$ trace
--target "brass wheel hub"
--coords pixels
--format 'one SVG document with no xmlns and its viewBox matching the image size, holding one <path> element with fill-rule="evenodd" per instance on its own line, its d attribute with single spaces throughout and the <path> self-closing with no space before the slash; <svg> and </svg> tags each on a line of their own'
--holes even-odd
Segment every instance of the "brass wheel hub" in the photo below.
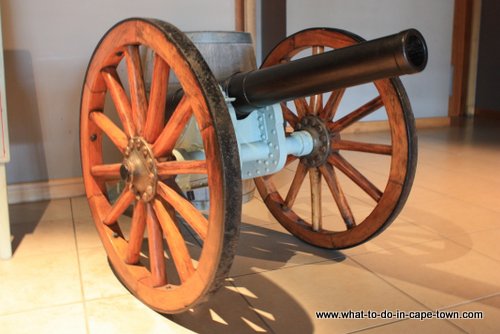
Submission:
<svg viewBox="0 0 500 334">
<path fill-rule="evenodd" d="M 309 132 L 313 138 L 314 146 L 313 151 L 308 155 L 301 159 L 308 168 L 319 167 L 325 163 L 330 153 L 330 132 L 324 121 L 317 116 L 309 115 L 303 117 L 297 125 L 296 129 Z"/>
<path fill-rule="evenodd" d="M 120 174 L 123 180 L 128 183 L 130 188 L 136 196 L 137 200 L 141 200 L 148 202 L 152 200 L 156 194 L 157 172 L 156 165 L 153 153 L 147 142 L 142 137 L 134 137 L 129 140 L 129 143 L 124 152 L 124 159 L 120 168 Z"/>
</svg>

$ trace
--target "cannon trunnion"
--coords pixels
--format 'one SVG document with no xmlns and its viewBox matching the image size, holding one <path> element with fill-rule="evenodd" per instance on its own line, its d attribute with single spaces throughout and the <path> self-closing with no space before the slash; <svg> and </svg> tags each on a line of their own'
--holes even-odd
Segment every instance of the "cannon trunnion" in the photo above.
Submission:
<svg viewBox="0 0 500 334">
<path fill-rule="evenodd" d="M 368 42 L 346 31 L 324 28 L 304 30 L 285 39 L 268 56 L 260 69 L 216 79 L 190 39 L 172 25 L 158 20 L 134 18 L 120 22 L 108 31 L 99 43 L 90 61 L 82 91 L 80 129 L 82 170 L 87 196 L 96 227 L 115 273 L 135 296 L 154 309 L 166 313 L 182 312 L 197 305 L 221 285 L 231 266 L 241 219 L 241 184 L 243 179 L 253 179 L 266 207 L 289 232 L 304 241 L 320 247 L 340 249 L 356 246 L 379 234 L 394 220 L 404 204 L 410 190 L 416 167 L 416 139 L 411 108 L 398 76 L 422 71 L 428 61 L 424 38 L 414 29 Z M 372 113 L 384 118 L 385 135 L 376 143 L 358 141 L 346 132 Z M 193 203 L 193 190 L 205 191 L 210 204 L 201 211 Z M 296 204 L 299 196 L 306 197 L 310 206 Z M 111 197 L 111 189 L 120 189 L 117 198 Z"/>
</svg>

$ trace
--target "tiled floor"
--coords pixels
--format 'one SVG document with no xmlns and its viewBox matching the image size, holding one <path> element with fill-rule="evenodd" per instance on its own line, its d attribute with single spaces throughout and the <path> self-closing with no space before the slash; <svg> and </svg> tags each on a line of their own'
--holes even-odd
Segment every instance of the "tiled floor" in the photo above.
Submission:
<svg viewBox="0 0 500 334">
<path fill-rule="evenodd" d="M 287 233 L 271 216 L 259 198 L 244 206 L 241 235 L 235 260 L 227 284 L 205 304 L 191 312 L 173 316 L 162 316 L 149 309 L 132 297 L 111 272 L 93 224 L 84 197 L 10 206 L 14 251 L 12 260 L 0 262 L 0 333 L 183 333 L 187 332 L 214 333 L 454 333 L 499 333 L 500 326 L 500 123 L 477 122 L 449 128 L 419 131 L 419 161 L 417 175 L 411 195 L 402 213 L 389 229 L 373 240 L 355 248 L 342 251 L 323 250 L 303 243 Z M 314 311 L 380 310 L 405 311 L 483 311 L 483 320 L 449 319 L 410 320 L 384 319 L 319 320 Z M 364 164 L 362 171 L 376 179 L 381 165 L 371 159 Z M 382 134 L 362 135 L 364 139 L 376 141 Z M 336 215 L 326 209 L 325 215 Z M 309 190 L 304 186 L 304 199 Z"/>
</svg>

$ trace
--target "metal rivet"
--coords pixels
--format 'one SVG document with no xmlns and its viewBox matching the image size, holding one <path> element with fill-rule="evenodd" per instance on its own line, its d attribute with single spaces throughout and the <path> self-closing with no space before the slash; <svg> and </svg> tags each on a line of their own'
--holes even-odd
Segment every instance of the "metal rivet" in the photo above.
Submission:
<svg viewBox="0 0 500 334">
<path fill-rule="evenodd" d="M 116 56 L 121 57 L 123 54 L 123 52 L 121 51 L 119 51 L 115 53 Z"/>
<path fill-rule="evenodd" d="M 97 134 L 92 134 L 90 137 L 90 139 L 92 142 L 96 140 L 97 138 Z"/>
<path fill-rule="evenodd" d="M 114 237 L 112 238 L 118 238 L 119 236 L 120 235 L 116 232 L 114 232 L 112 236 Z"/>
</svg>

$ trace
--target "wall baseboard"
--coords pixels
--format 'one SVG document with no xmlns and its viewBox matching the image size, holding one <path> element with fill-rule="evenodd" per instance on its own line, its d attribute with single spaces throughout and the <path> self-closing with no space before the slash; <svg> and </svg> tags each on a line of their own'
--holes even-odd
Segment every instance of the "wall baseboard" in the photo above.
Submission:
<svg viewBox="0 0 500 334">
<path fill-rule="evenodd" d="M 366 132 L 389 131 L 389 123 L 386 121 L 368 121 L 366 122 L 358 122 L 350 126 L 343 131 L 343 133 L 357 133 Z M 442 127 L 450 126 L 451 122 L 451 117 L 433 117 L 431 118 L 416 118 L 416 128 L 419 129 L 429 128 Z"/>
<path fill-rule="evenodd" d="M 84 195 L 85 191 L 82 178 L 71 178 L 67 179 L 56 179 L 47 181 L 26 183 L 7 185 L 7 195 L 9 204 L 28 202 L 80 196 Z"/>
<path fill-rule="evenodd" d="M 12 184 L 7 186 L 9 204 L 64 198 L 80 196 L 85 195 L 85 191 L 82 178 L 70 178 L 68 179 L 58 179 L 39 182 Z M 345 130 L 346 133 L 374 132 L 379 131 L 387 131 L 389 126 L 387 121 L 370 121 L 368 122 L 358 122 Z M 450 125 L 450 117 L 438 117 L 436 118 L 420 118 L 416 119 L 416 123 L 417 129 L 440 127 L 445 127 Z"/>
</svg>

